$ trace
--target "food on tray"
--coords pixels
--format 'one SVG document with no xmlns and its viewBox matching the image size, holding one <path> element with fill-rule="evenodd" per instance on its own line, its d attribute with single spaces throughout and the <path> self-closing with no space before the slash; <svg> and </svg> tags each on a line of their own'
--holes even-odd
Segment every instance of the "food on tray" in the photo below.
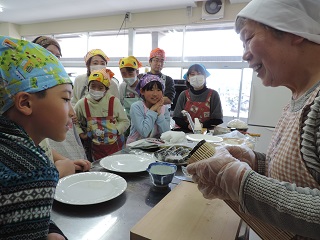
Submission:
<svg viewBox="0 0 320 240">
<path fill-rule="evenodd" d="M 246 130 L 248 129 L 248 125 L 243 121 L 242 121 L 239 119 L 234 119 L 230 121 L 229 121 L 227 125 L 228 128 L 232 128 Z"/>
<path fill-rule="evenodd" d="M 186 164 L 187 157 L 192 149 L 193 148 L 191 148 L 184 146 L 164 146 L 159 150 L 154 153 L 154 156 L 160 161 L 178 164 Z"/>
<path fill-rule="evenodd" d="M 201 140 L 193 149 L 189 154 L 189 155 L 187 158 L 188 164 L 189 164 L 206 159 L 214 155 L 215 151 L 215 147 L 210 143 L 206 142 L 205 140 Z"/>
</svg>

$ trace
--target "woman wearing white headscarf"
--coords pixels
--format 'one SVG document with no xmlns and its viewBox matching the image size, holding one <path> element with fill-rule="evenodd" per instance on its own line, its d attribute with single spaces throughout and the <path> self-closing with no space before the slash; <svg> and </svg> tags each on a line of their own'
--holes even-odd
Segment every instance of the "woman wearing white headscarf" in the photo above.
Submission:
<svg viewBox="0 0 320 240">
<path fill-rule="evenodd" d="M 282 116 L 277 125 L 266 155 L 236 146 L 217 149 L 216 154 L 210 158 L 188 166 L 189 173 L 193 174 L 194 181 L 198 183 L 198 188 L 206 198 L 220 198 L 226 200 L 232 200 L 240 203 L 243 211 L 252 215 L 263 221 L 288 231 L 304 239 L 309 238 L 320 239 L 320 110 L 320 16 L 319 12 L 320 4 L 319 0 L 252 0 L 238 15 L 236 21 L 236 28 L 244 45 L 243 59 L 247 61 L 265 86 L 275 87 L 284 86 L 290 89 L 292 93 L 292 98 L 289 104 L 284 108 Z"/>
</svg>

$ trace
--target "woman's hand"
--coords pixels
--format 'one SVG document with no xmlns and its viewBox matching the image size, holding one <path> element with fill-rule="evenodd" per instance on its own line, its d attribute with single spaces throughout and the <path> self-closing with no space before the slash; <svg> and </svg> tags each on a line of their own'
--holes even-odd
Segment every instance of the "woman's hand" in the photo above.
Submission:
<svg viewBox="0 0 320 240">
<path fill-rule="evenodd" d="M 242 162 L 246 162 L 253 170 L 257 170 L 257 166 L 256 157 L 254 153 L 249 147 L 245 146 L 227 146 L 225 147 L 233 157 L 241 161 Z"/>
<path fill-rule="evenodd" d="M 246 171 L 251 169 L 249 165 L 245 162 L 241 162 L 233 157 L 225 148 L 218 148 L 214 156 L 210 158 L 188 165 L 187 168 L 188 173 L 193 174 L 192 178 L 194 182 L 198 184 L 198 188 L 205 198 L 211 199 L 215 198 L 219 198 L 225 200 L 240 201 L 239 196 L 239 190 L 241 181 L 243 176 Z"/>
</svg>

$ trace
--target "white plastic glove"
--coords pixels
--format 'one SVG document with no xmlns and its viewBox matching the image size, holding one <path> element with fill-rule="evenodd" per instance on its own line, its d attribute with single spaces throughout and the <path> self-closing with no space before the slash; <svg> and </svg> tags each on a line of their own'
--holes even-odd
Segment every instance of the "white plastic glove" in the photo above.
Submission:
<svg viewBox="0 0 320 240">
<path fill-rule="evenodd" d="M 249 147 L 245 146 L 227 146 L 225 147 L 233 157 L 241 161 L 241 162 L 245 162 L 249 164 L 249 165 L 253 170 L 257 170 L 257 166 L 256 157 L 253 151 Z"/>
<path fill-rule="evenodd" d="M 246 171 L 251 169 L 249 165 L 245 162 L 241 162 L 233 157 L 231 155 L 225 148 L 217 148 L 215 155 L 208 159 L 204 160 L 188 165 L 187 168 L 188 173 L 192 174 L 194 176 L 192 178 L 195 183 L 198 183 L 198 188 L 205 198 L 211 199 L 215 198 L 219 198 L 224 200 L 228 200 L 239 201 L 239 190 L 241 181 L 243 176 Z"/>
</svg>

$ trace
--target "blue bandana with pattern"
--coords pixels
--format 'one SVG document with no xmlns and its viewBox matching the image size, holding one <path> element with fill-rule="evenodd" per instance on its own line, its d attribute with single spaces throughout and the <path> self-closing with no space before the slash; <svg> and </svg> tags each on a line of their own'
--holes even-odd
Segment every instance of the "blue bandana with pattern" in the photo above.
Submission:
<svg viewBox="0 0 320 240">
<path fill-rule="evenodd" d="M 62 64 L 53 54 L 37 44 L 34 44 L 27 41 L 4 36 L 0 36 L 0 113 L 1 115 L 11 107 L 13 106 L 13 96 L 19 92 L 36 93 L 53 87 L 60 84 L 72 83 Z"/>
</svg>

